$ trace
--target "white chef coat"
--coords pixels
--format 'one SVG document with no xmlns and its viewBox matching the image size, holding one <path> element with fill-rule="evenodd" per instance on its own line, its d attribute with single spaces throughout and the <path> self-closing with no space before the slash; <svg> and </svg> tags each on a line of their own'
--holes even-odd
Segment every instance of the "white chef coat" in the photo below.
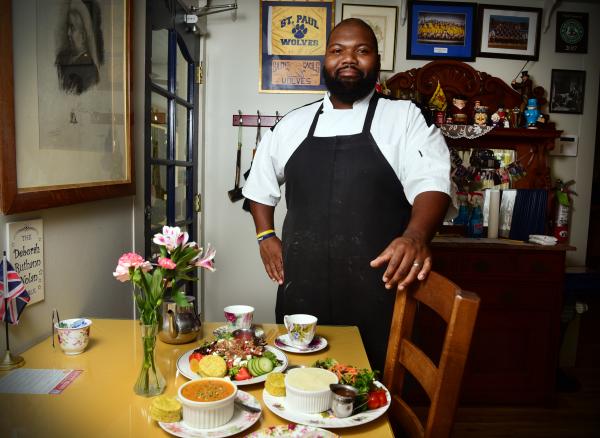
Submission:
<svg viewBox="0 0 600 438">
<path fill-rule="evenodd" d="M 433 125 L 428 127 L 418 107 L 411 102 L 402 100 L 379 99 L 371 128 L 371 133 L 376 143 L 403 185 L 407 200 L 412 204 L 418 194 L 428 191 L 439 191 L 450 195 L 451 188 L 450 177 L 450 161 L 449 152 L 441 131 Z M 315 137 L 325 137 L 357 134 L 362 131 L 369 103 L 373 93 L 354 103 L 352 109 L 334 109 L 327 92 L 323 100 L 301 107 L 290 112 L 278 123 L 274 129 L 267 132 L 258 146 L 249 177 L 243 188 L 243 195 L 248 199 L 271 206 L 277 205 L 281 197 L 280 187 L 285 181 L 285 165 L 293 153 L 307 136 L 310 126 L 318 108 L 323 102 L 323 112 L 320 116 L 314 133 Z"/>
</svg>

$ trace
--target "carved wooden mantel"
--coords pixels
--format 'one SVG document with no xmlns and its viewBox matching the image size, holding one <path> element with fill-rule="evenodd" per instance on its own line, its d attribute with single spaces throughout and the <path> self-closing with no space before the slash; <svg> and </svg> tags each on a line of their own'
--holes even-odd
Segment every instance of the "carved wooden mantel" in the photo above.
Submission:
<svg viewBox="0 0 600 438">
<path fill-rule="evenodd" d="M 449 102 L 458 94 L 468 99 L 467 112 L 471 113 L 476 100 L 483 106 L 487 106 L 492 114 L 501 104 L 505 108 L 519 107 L 523 101 L 520 93 L 515 90 L 501 79 L 477 70 L 463 62 L 451 60 L 440 60 L 431 62 L 421 67 L 398 73 L 386 80 L 386 84 L 394 97 L 414 100 L 421 103 L 427 102 L 436 89 L 438 80 Z M 555 130 L 552 123 L 545 129 L 505 128 L 495 128 L 486 134 L 474 139 L 454 138 L 446 138 L 448 145 L 458 149 L 476 148 L 497 149 L 512 149 L 516 151 L 517 158 L 526 169 L 527 174 L 514 184 L 514 188 L 550 188 L 552 184 L 548 162 L 548 151 L 554 149 L 555 139 L 559 137 L 562 131 Z M 538 87 L 537 91 L 543 101 L 543 88 Z"/>
</svg>

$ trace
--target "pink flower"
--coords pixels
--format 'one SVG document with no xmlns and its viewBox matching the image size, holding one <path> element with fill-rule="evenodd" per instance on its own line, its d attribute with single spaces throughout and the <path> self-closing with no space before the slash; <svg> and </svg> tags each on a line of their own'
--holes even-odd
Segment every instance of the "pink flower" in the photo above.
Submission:
<svg viewBox="0 0 600 438">
<path fill-rule="evenodd" d="M 169 258 L 164 257 L 160 257 L 158 260 L 158 265 L 163 268 L 167 269 L 172 270 L 176 269 L 176 263 L 174 262 Z"/>
<path fill-rule="evenodd" d="M 139 267 L 142 271 L 147 272 L 152 269 L 150 262 L 144 260 L 143 257 L 135 253 L 129 252 L 131 253 L 125 253 L 119 258 L 117 266 L 113 275 L 116 279 L 122 282 L 128 281 L 130 278 L 130 268 L 134 268 L 134 269 Z"/>
<path fill-rule="evenodd" d="M 181 229 L 178 227 L 174 227 L 164 226 L 162 230 L 162 234 L 160 233 L 155 234 L 153 241 L 156 245 L 165 246 L 169 252 L 173 251 L 174 249 L 187 243 L 189 236 L 187 232 L 181 232 Z"/>
<path fill-rule="evenodd" d="M 210 243 L 209 243 L 205 253 L 199 260 L 195 262 L 195 266 L 204 268 L 209 270 L 213 273 L 216 269 L 214 267 L 214 258 L 216 254 L 216 250 L 211 247 Z"/>
</svg>

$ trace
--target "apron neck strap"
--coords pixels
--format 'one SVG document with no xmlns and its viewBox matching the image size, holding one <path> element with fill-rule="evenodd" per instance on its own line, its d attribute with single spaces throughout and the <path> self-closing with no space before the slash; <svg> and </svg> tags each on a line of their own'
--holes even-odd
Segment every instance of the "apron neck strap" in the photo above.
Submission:
<svg viewBox="0 0 600 438">
<path fill-rule="evenodd" d="M 375 92 L 370 100 L 369 105 L 365 119 L 362 134 L 370 134 L 371 126 L 379 97 L 379 93 Z"/>
<path fill-rule="evenodd" d="M 320 115 L 323 111 L 323 103 L 321 103 L 314 117 L 311 125 L 309 130 L 308 137 L 313 137 L 318 121 Z"/>
</svg>

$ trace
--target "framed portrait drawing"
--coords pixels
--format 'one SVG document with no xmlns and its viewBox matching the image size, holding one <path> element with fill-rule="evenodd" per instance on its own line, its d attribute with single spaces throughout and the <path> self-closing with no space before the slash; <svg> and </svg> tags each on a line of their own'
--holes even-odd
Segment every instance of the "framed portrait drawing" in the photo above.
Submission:
<svg viewBox="0 0 600 438">
<path fill-rule="evenodd" d="M 556 14 L 556 40 L 555 51 L 569 53 L 587 53 L 588 35 L 588 20 L 589 14 L 580 12 L 570 12 L 558 11 Z"/>
<path fill-rule="evenodd" d="M 463 3 L 420 1 L 415 0 L 408 3 L 407 50 L 406 59 L 437 59 L 441 58 L 468 61 L 474 60 L 474 49 L 473 45 L 475 28 L 474 24 L 476 3 Z"/>
<path fill-rule="evenodd" d="M 327 39 L 332 27 L 334 18 L 334 0 L 305 0 L 301 1 L 287 0 L 260 0 L 260 45 L 259 76 L 259 92 L 274 93 L 321 93 L 326 89 L 322 73 Z"/>
<path fill-rule="evenodd" d="M 397 22 L 398 8 L 395 6 L 378 6 L 372 5 L 342 4 L 342 20 L 349 18 L 358 18 L 369 24 L 376 36 L 381 63 L 381 70 L 386 71 L 394 71 L 395 55 L 397 28 Z"/>
<path fill-rule="evenodd" d="M 0 122 L 5 135 L 0 136 L 0 204 L 2 212 L 9 214 L 133 194 L 135 190 L 130 105 L 131 0 L 69 0 L 22 1 L 0 0 L 0 57 L 4 62 L 0 63 Z"/>
<path fill-rule="evenodd" d="M 484 4 L 479 6 L 478 13 L 478 22 L 480 26 L 479 45 L 478 56 L 488 57 L 529 60 L 538 60 L 539 51 L 542 9 L 521 7 L 508 7 Z"/>
<path fill-rule="evenodd" d="M 549 110 L 552 113 L 582 114 L 583 110 L 586 72 L 578 70 L 569 70 L 553 69 L 551 75 L 550 101 Z"/>
</svg>

